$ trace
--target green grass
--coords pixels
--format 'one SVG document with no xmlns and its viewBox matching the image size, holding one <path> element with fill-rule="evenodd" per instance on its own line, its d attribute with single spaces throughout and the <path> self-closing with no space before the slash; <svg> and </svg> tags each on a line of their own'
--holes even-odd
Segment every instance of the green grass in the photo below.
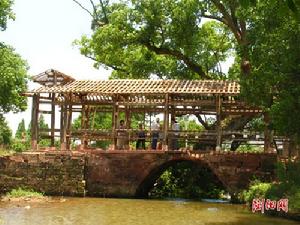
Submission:
<svg viewBox="0 0 300 225">
<path fill-rule="evenodd" d="M 28 189 L 17 188 L 19 189 L 14 189 L 8 193 L 7 192 L 6 197 L 11 198 L 29 197 L 27 198 L 31 197 L 42 197 L 45 195 L 42 193 L 36 192 L 32 190 Z"/>
<path fill-rule="evenodd" d="M 5 156 L 14 154 L 16 152 L 7 149 L 1 148 L 0 149 L 0 156 Z"/>
</svg>

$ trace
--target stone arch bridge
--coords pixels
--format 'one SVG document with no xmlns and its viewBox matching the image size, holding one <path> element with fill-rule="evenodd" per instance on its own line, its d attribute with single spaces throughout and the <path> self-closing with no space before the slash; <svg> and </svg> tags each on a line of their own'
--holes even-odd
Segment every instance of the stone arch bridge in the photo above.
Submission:
<svg viewBox="0 0 300 225">
<path fill-rule="evenodd" d="M 258 154 L 252 153 L 220 152 L 216 151 L 210 152 L 152 151 L 93 151 L 80 152 L 62 151 L 30 152 L 10 156 L 0 157 L 0 192 L 5 192 L 17 187 L 26 187 L 52 195 L 65 195 L 113 197 L 145 197 L 153 185 L 156 180 L 168 166 L 181 161 L 190 161 L 210 169 L 229 192 L 234 193 L 240 189 L 245 188 L 253 177 L 269 180 L 273 178 L 275 165 L 277 161 L 277 154 L 263 153 Z"/>
</svg>

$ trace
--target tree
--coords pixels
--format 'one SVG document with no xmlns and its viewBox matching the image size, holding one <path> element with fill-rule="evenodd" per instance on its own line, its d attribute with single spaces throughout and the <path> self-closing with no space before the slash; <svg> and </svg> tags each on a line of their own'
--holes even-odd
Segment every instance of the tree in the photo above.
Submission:
<svg viewBox="0 0 300 225">
<path fill-rule="evenodd" d="M 4 117 L 0 113 L 0 145 L 2 145 L 6 146 L 10 144 L 11 142 L 12 132 L 7 123 Z"/>
<path fill-rule="evenodd" d="M 16 53 L 15 53 L 13 48 L 6 45 L 0 42 L 0 74 L 1 78 L 0 87 L 0 113 L 5 113 L 11 111 L 15 112 L 24 111 L 27 106 L 27 102 L 25 97 L 20 94 L 27 90 L 27 65 L 25 61 L 21 59 L 21 57 Z"/>
<path fill-rule="evenodd" d="M 25 110 L 27 105 L 26 98 L 20 95 L 21 93 L 26 91 L 27 87 L 27 63 L 15 52 L 13 48 L 9 46 L 4 43 L 0 42 L 0 75 L 1 79 L 0 86 L 0 114 L 2 114 L 11 111 L 16 112 Z M 14 19 L 14 15 L 11 8 L 14 0 L 2 0 L 0 4 L 0 29 L 5 31 L 8 19 Z"/>
<path fill-rule="evenodd" d="M 13 0 L 1 0 L 0 5 L 0 28 L 1 30 L 5 30 L 6 28 L 7 22 L 9 19 L 13 19 L 15 18 L 11 8 L 13 3 Z"/>
<path fill-rule="evenodd" d="M 25 121 L 23 118 L 22 120 L 19 124 L 15 135 L 15 138 L 19 139 L 23 139 L 24 137 L 24 135 L 26 135 Z"/>
<path fill-rule="evenodd" d="M 81 53 L 90 58 L 94 59 L 96 66 L 103 65 L 114 70 L 112 77 L 125 78 L 150 78 L 153 74 L 161 78 L 192 79 L 236 79 L 241 81 L 244 97 L 250 103 L 259 106 L 274 115 L 281 116 L 276 121 L 283 121 L 274 125 L 278 130 L 287 131 L 289 126 L 282 127 L 288 117 L 282 113 L 275 113 L 287 106 L 298 115 L 298 109 L 297 100 L 288 101 L 298 92 L 299 56 L 299 22 L 294 15 L 298 11 L 299 5 L 298 1 L 289 0 L 285 1 L 275 0 L 257 1 L 253 0 L 180 0 L 176 1 L 164 0 L 142 0 L 116 1 L 100 0 L 98 5 L 92 1 L 92 11 L 88 9 L 77 1 L 73 0 L 91 14 L 93 19 L 92 28 L 94 32 L 91 37 L 84 36 L 77 44 L 81 46 Z M 236 61 L 229 75 L 225 75 L 217 69 L 220 62 L 225 60 L 230 55 L 234 55 Z M 242 128 L 252 117 L 233 119 L 227 126 L 234 129 Z M 293 118 L 289 117 L 290 123 L 297 124 Z M 201 123 L 206 127 L 200 116 L 196 115 Z M 296 125 L 292 132 L 299 132 Z M 204 18 L 212 20 L 207 22 Z"/>
<path fill-rule="evenodd" d="M 151 0 L 149 1 L 132 1 L 128 4 L 124 1 L 108 4 L 108 1 L 99 1 L 104 4 L 96 5 L 92 14 L 94 18 L 94 35 L 90 38 L 84 36 L 81 40 L 76 42 L 81 46 L 81 53 L 90 58 L 94 59 L 96 66 L 103 65 L 114 70 L 113 77 L 126 78 L 148 78 L 154 74 L 161 78 L 196 79 L 210 79 L 215 77 L 224 79 L 219 63 L 226 59 L 232 46 L 230 39 L 229 31 L 222 24 L 211 21 L 202 25 L 200 16 L 201 12 L 201 5 L 196 0 L 180 1 L 176 2 L 167 0 Z"/>
<path fill-rule="evenodd" d="M 300 88 L 300 53 L 300 27 L 296 18 L 287 10 L 277 10 L 286 7 L 285 3 L 281 1 L 276 1 L 276 5 L 272 0 L 257 3 L 256 8 L 256 15 L 253 15 L 252 21 L 250 25 L 248 37 L 250 41 L 249 45 L 251 49 L 250 55 L 249 55 L 253 68 L 251 76 L 242 78 L 243 92 L 245 97 L 252 103 L 263 107 L 266 111 L 270 111 L 272 118 L 272 128 L 277 130 L 281 134 L 292 136 L 297 136 L 300 141 L 299 117 L 300 109 L 299 101 Z"/>
</svg>

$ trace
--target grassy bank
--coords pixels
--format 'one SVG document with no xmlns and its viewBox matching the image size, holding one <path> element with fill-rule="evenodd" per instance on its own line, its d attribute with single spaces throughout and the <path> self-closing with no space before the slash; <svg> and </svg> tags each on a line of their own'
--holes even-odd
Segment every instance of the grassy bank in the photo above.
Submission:
<svg viewBox="0 0 300 225">
<path fill-rule="evenodd" d="M 44 201 L 48 199 L 43 193 L 37 192 L 30 189 L 20 188 L 16 189 L 14 189 L 2 196 L 1 200 L 4 201 Z"/>
</svg>

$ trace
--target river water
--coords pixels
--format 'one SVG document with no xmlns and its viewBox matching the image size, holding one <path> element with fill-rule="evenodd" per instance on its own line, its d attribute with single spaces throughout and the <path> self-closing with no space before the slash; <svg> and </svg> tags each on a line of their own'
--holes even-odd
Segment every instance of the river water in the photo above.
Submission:
<svg viewBox="0 0 300 225">
<path fill-rule="evenodd" d="M 235 205 L 220 203 L 209 203 L 181 200 L 147 200 L 125 199 L 82 198 L 67 198 L 62 201 L 39 203 L 0 203 L 0 225 L 83 225 L 197 225 L 278 225 L 292 225 L 299 224 L 299 222 L 265 216 L 258 213 L 254 214 L 241 205 Z"/>
</svg>

